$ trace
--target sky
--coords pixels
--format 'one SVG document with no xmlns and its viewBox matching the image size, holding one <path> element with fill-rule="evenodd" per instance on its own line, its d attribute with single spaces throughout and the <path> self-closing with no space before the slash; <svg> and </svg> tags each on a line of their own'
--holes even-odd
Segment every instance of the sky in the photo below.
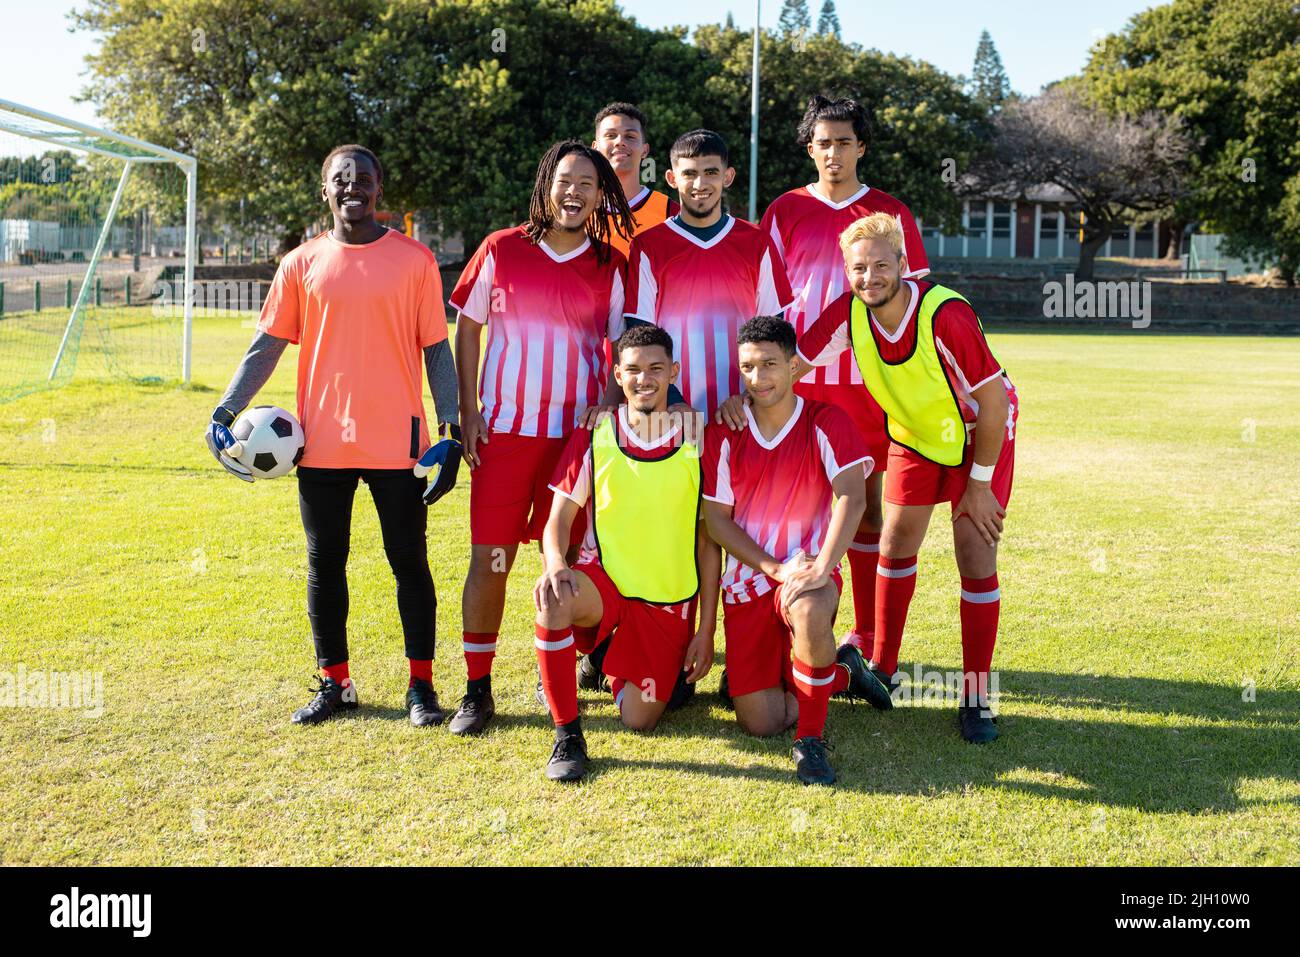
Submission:
<svg viewBox="0 0 1300 957">
<path fill-rule="evenodd" d="M 1081 70 L 1090 46 L 1097 38 L 1121 29 L 1132 15 L 1155 4 L 1141 0 L 1003 0 L 975 4 L 964 0 L 931 0 L 927 3 L 838 0 L 837 9 L 844 39 L 888 52 L 926 60 L 952 74 L 969 74 L 981 30 L 989 29 L 1014 90 L 1031 94 L 1047 83 Z M 3 24 L 0 54 L 0 97 L 88 123 L 98 122 L 92 105 L 72 101 L 84 84 L 84 56 L 94 50 L 93 35 L 68 32 L 67 12 L 81 4 L 60 0 L 0 0 Z M 754 0 L 622 0 L 622 9 L 647 27 L 723 22 L 729 10 L 740 29 L 753 27 Z M 762 0 L 762 25 L 775 29 L 781 0 Z M 822 0 L 808 0 L 814 23 Z"/>
</svg>

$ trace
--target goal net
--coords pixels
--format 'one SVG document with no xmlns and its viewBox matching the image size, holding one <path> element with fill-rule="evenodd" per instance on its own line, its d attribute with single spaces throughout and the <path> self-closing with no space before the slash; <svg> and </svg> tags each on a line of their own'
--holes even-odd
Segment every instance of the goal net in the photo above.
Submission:
<svg viewBox="0 0 1300 957">
<path fill-rule="evenodd" d="M 0 402 L 68 382 L 74 374 L 148 381 L 188 381 L 194 257 L 196 164 L 193 158 L 155 145 L 0 99 Z"/>
</svg>

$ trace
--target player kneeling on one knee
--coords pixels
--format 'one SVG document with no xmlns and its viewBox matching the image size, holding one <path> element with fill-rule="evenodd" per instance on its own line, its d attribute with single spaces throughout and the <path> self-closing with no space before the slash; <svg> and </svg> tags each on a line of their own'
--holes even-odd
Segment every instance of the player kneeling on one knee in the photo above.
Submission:
<svg viewBox="0 0 1300 957">
<path fill-rule="evenodd" d="M 837 407 L 794 394 L 795 332 L 781 317 L 757 317 L 744 324 L 738 332 L 739 367 L 750 402 L 743 409 L 748 428 L 737 433 L 715 423 L 706 430 L 703 485 L 704 511 L 710 535 L 728 554 L 722 580 L 727 679 L 738 722 L 752 734 L 774 735 L 797 723 L 794 751 L 799 779 L 805 783 L 834 783 L 823 734 L 831 695 L 842 691 L 887 708 L 889 692 L 867 672 L 861 653 L 851 644 L 836 650 L 833 630 L 842 584 L 839 568 L 865 510 L 864 474 L 871 471 L 872 459 L 850 417 Z"/>
<path fill-rule="evenodd" d="M 700 455 L 702 423 L 696 415 L 668 411 L 668 388 L 678 374 L 671 337 L 659 327 L 642 325 L 630 329 L 618 340 L 614 375 L 625 401 L 590 430 L 578 429 L 570 436 L 550 486 L 555 494 L 542 541 L 545 568 L 535 587 L 536 647 L 544 692 L 557 732 L 546 775 L 553 780 L 578 780 L 585 773 L 588 755 L 578 716 L 576 658 L 609 641 L 602 666 L 610 681 L 625 727 L 645 732 L 655 728 L 679 684 L 691 685 L 707 674 L 712 664 L 720 562 L 700 518 Z M 581 509 L 586 513 L 586 531 L 577 563 L 571 568 L 564 557 L 572 526 Z"/>
</svg>

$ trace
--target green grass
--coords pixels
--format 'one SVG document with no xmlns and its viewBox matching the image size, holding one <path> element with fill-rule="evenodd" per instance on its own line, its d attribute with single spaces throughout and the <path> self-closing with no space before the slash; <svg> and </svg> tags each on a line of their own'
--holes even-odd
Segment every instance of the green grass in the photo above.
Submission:
<svg viewBox="0 0 1300 957">
<path fill-rule="evenodd" d="M 606 696 L 582 697 L 595 771 L 581 787 L 552 786 L 541 775 L 552 733 L 533 701 L 530 590 L 539 562 L 528 551 L 514 574 L 496 669 L 499 720 L 479 741 L 410 728 L 401 709 L 406 680 L 393 588 L 370 499 L 359 493 L 350 567 L 352 663 L 364 706 L 358 715 L 311 730 L 289 726 L 288 712 L 305 702 L 313 663 L 305 610 L 305 556 L 293 480 L 241 485 L 214 465 L 200 439 L 208 414 L 250 337 L 246 316 L 196 321 L 193 388 L 79 382 L 0 406 L 0 670 L 102 671 L 106 710 L 96 719 L 57 709 L 0 710 L 0 864 L 453 863 L 1300 864 L 1300 625 L 1295 594 L 1300 528 L 1299 340 L 1000 332 L 990 334 L 1023 399 L 1016 483 L 1002 558 L 1001 740 L 984 748 L 964 745 L 949 707 L 907 707 L 884 715 L 837 701 L 829 721 L 841 783 L 834 789 L 802 789 L 793 780 L 788 738 L 758 741 L 742 735 L 716 700 L 716 667 L 693 704 L 647 737 L 621 731 Z M 902 660 L 938 669 L 959 669 L 958 587 L 945 520 L 937 520 L 926 546 Z M 449 703 L 461 692 L 459 592 L 468 550 L 467 483 L 435 509 L 429 550 L 441 601 L 435 682 Z M 293 349 L 260 399 L 293 408 Z"/>
</svg>

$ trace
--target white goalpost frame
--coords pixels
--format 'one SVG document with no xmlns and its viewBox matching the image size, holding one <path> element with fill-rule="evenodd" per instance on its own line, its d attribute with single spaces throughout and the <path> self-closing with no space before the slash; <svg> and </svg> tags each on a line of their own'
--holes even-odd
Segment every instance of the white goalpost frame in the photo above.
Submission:
<svg viewBox="0 0 1300 957">
<path fill-rule="evenodd" d="M 186 211 L 182 364 L 182 382 L 190 383 L 191 369 L 194 264 L 196 244 L 197 160 L 193 156 L 168 149 L 131 136 L 103 129 L 0 98 L 0 130 L 67 148 L 123 160 L 125 165 L 98 238 L 48 378 L 54 380 L 70 335 L 82 309 L 103 249 L 111 232 L 119 204 L 133 166 L 137 163 L 174 163 L 184 172 L 186 180 Z M 6 114 L 14 114 L 65 128 L 68 134 L 57 134 L 48 130 L 34 130 L 24 125 L 8 121 Z M 107 144 L 118 144 L 124 149 L 114 150 Z M 107 142 L 85 142 L 86 138 Z"/>
</svg>

